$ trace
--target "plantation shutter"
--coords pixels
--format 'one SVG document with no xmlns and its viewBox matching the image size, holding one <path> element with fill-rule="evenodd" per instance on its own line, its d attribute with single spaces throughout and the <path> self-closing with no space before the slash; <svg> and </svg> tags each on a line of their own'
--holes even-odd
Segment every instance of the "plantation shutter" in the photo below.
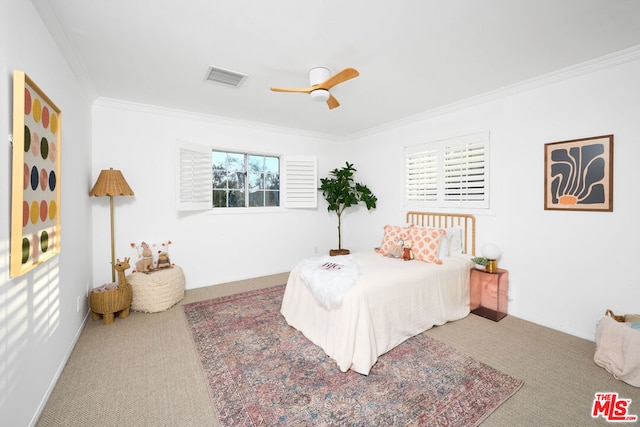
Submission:
<svg viewBox="0 0 640 427">
<path fill-rule="evenodd" d="M 488 172 L 489 132 L 483 132 L 474 134 L 446 139 L 413 146 L 405 147 L 405 204 L 421 204 L 436 207 L 489 208 L 489 187 Z"/>
<path fill-rule="evenodd" d="M 467 142 L 462 142 L 455 145 L 445 147 L 444 152 L 444 190 L 443 197 L 445 202 L 483 202 L 486 196 L 485 187 L 485 147 L 483 141 L 471 140 Z"/>
<path fill-rule="evenodd" d="M 405 196 L 407 202 L 433 202 L 437 201 L 437 180 L 438 176 L 437 161 L 437 150 L 433 149 L 425 149 L 421 146 L 416 149 L 407 149 L 405 156 Z"/>
<path fill-rule="evenodd" d="M 182 142 L 178 142 L 178 160 L 179 164 L 178 171 L 179 176 L 178 203 L 178 211 L 205 210 L 212 209 L 212 151 L 210 147 Z"/>
<path fill-rule="evenodd" d="M 286 207 L 291 208 L 317 208 L 317 203 L 318 184 L 317 181 L 317 159 L 306 157 L 284 157 L 285 184 L 284 197 Z"/>
</svg>

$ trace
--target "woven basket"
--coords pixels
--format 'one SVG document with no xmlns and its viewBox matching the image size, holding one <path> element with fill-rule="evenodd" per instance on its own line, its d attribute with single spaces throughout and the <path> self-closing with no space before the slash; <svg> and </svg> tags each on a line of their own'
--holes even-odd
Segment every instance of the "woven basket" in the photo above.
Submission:
<svg viewBox="0 0 640 427">
<path fill-rule="evenodd" d="M 131 306 L 131 310 L 150 313 L 164 311 L 171 307 L 183 299 L 185 290 L 185 278 L 182 268 L 178 266 L 160 270 L 148 274 L 142 273 L 134 273 L 126 277 L 133 290 L 133 297 Z"/>
<path fill-rule="evenodd" d="M 129 316 L 129 311 L 132 300 L 132 287 L 126 283 L 116 288 L 101 292 L 91 292 L 89 295 L 89 301 L 93 320 L 98 320 L 101 314 L 104 320 L 103 324 L 108 325 L 113 323 L 115 314 L 118 313 L 120 318 L 125 318 Z"/>
</svg>

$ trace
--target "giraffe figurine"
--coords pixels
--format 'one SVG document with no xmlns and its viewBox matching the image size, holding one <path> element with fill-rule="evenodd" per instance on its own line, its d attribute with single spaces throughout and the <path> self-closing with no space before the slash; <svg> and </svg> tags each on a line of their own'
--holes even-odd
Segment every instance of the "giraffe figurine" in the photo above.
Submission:
<svg viewBox="0 0 640 427">
<path fill-rule="evenodd" d="M 122 261 L 118 260 L 113 266 L 118 273 L 118 283 L 116 288 L 107 290 L 100 292 L 90 292 L 90 304 L 92 316 L 92 320 L 99 320 L 102 315 L 104 325 L 109 325 L 113 323 L 117 313 L 123 319 L 129 316 L 132 299 L 132 290 L 131 286 L 126 280 L 125 272 L 130 266 L 129 262 L 130 258 L 126 258 Z"/>
</svg>

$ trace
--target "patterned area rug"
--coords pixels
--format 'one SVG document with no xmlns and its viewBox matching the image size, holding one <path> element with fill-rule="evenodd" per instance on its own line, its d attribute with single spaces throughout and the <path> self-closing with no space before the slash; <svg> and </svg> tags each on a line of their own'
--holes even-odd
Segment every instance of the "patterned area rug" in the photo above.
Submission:
<svg viewBox="0 0 640 427">
<path fill-rule="evenodd" d="M 520 388 L 522 381 L 511 377 L 460 353 L 441 342 L 422 334 L 412 338 L 380 357 L 367 377 L 349 370 L 346 374 L 339 371 L 334 361 L 296 330 L 288 325 L 279 312 L 285 285 L 185 305 L 184 309 L 196 348 L 200 356 L 213 402 L 223 426 L 333 426 L 337 425 L 372 426 L 474 426 L 480 422 Z"/>
</svg>

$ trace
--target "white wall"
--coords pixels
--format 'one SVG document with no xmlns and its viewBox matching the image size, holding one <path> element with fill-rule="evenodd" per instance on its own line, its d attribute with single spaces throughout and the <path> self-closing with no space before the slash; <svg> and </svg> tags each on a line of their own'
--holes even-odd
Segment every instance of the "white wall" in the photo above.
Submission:
<svg viewBox="0 0 640 427">
<path fill-rule="evenodd" d="M 488 240 L 497 243 L 504 253 L 499 265 L 510 271 L 510 314 L 581 337 L 593 340 L 597 321 L 608 307 L 618 313 L 639 313 L 640 290 L 635 267 L 640 228 L 636 226 L 640 202 L 637 184 L 640 180 L 640 128 L 637 121 L 640 116 L 640 63 L 637 51 L 631 53 L 630 62 L 585 74 L 576 73 L 572 78 L 549 76 L 549 83 L 541 86 L 540 80 L 526 90 L 518 88 L 464 105 L 420 116 L 358 136 L 350 145 L 349 158 L 360 166 L 359 177 L 379 196 L 378 210 L 352 226 L 356 249 L 367 249 L 379 243 L 384 223 L 404 223 L 403 188 L 403 146 L 484 130 L 491 131 L 491 208 L 489 212 L 475 211 L 478 222 L 478 248 Z M 543 148 L 545 143 L 595 136 L 614 133 L 614 209 L 613 213 L 548 211 L 543 210 Z"/>
<path fill-rule="evenodd" d="M 94 107 L 94 180 L 101 169 L 120 169 L 136 196 L 115 198 L 116 259 L 132 255 L 131 242 L 171 240 L 170 259 L 185 270 L 187 289 L 288 271 L 299 259 L 319 253 L 325 253 L 336 244 L 334 217 L 326 212 L 326 202 L 320 198 L 317 209 L 276 209 L 276 213 L 257 213 L 253 210 L 215 214 L 208 212 L 177 212 L 176 207 L 177 140 L 226 149 L 289 155 L 309 155 L 317 157 L 320 177 L 338 165 L 332 159 L 341 157 L 342 144 L 329 137 L 261 125 L 108 100 L 99 100 Z M 94 258 L 94 284 L 111 281 L 110 265 L 109 208 L 108 197 L 95 199 L 93 244 Z"/>
<path fill-rule="evenodd" d="M 4 0 L 0 5 L 0 70 L 3 78 L 0 84 L 0 127 L 3 141 L 0 153 L 0 192 L 1 198 L 0 225 L 0 423 L 4 426 L 27 426 L 35 421 L 75 343 L 88 311 L 87 288 L 91 281 L 91 245 L 87 236 L 91 235 L 90 199 L 86 195 L 90 184 L 91 166 L 91 111 L 89 102 L 30 2 L 22 0 Z M 9 268 L 11 184 L 11 146 L 7 140 L 12 128 L 13 96 L 13 69 L 25 71 L 62 111 L 61 202 L 61 253 L 23 276 L 15 278 L 9 278 Z M 80 311 L 75 305 L 80 297 Z"/>
</svg>

